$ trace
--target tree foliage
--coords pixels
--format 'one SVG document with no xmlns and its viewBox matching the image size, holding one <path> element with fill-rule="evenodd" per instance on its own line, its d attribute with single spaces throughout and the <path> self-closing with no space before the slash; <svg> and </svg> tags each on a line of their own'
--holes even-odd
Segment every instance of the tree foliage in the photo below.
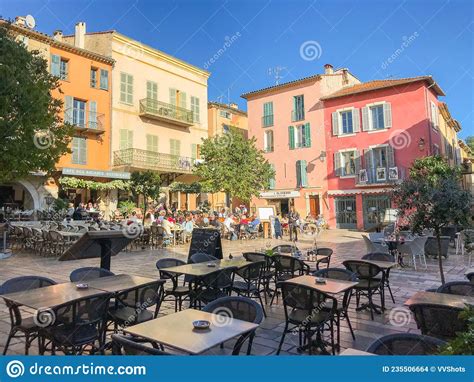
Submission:
<svg viewBox="0 0 474 382">
<path fill-rule="evenodd" d="M 471 150 L 471 151 L 474 155 L 474 136 L 468 136 L 465 140 L 466 144 L 468 145 Z"/>
<path fill-rule="evenodd" d="M 247 139 L 238 130 L 231 128 L 229 132 L 221 136 L 212 137 L 203 140 L 201 148 L 201 154 L 205 161 L 197 165 L 195 169 L 195 174 L 200 177 L 201 181 L 203 187 L 210 192 L 217 192 L 221 191 L 229 193 L 231 197 L 235 197 L 248 202 L 253 196 L 257 196 L 261 190 L 268 188 L 270 180 L 274 175 L 274 171 L 268 161 L 264 158 L 263 151 L 257 148 L 255 138 Z"/>
<path fill-rule="evenodd" d="M 15 41 L 6 28 L 0 27 L 0 139 L 2 143 L 0 159 L 0 181 L 8 181 L 24 177 L 32 171 L 40 171 L 51 172 L 59 158 L 68 151 L 68 144 L 73 131 L 71 127 L 63 124 L 60 114 L 62 107 L 62 100 L 53 98 L 52 92 L 59 87 L 58 79 L 48 73 L 47 62 L 38 51 L 29 52 L 24 45 Z"/>
<path fill-rule="evenodd" d="M 151 171 L 145 171 L 143 172 L 136 172 L 132 173 L 130 182 L 132 194 L 133 194 L 137 197 L 141 195 L 144 199 L 144 208 L 146 213 L 149 199 L 156 200 L 159 198 L 160 192 L 160 188 L 161 180 L 158 174 Z M 143 220 L 145 217 L 145 212 L 143 215 Z"/>
<path fill-rule="evenodd" d="M 58 181 L 60 185 L 64 188 L 74 188 L 94 190 L 102 191 L 115 190 L 129 190 L 131 185 L 129 181 L 119 180 L 115 180 L 107 182 L 101 182 L 89 180 L 82 179 L 73 177 L 61 177 Z"/>
<path fill-rule="evenodd" d="M 441 280 L 444 285 L 444 276 L 441 255 L 441 228 L 448 225 L 467 225 L 470 214 L 471 194 L 467 191 L 462 189 L 460 182 L 460 174 L 459 169 L 450 167 L 440 156 L 419 159 L 415 161 L 410 171 L 410 177 L 397 186 L 393 193 L 393 199 L 399 211 L 399 216 L 408 223 L 413 231 L 418 232 L 424 229 L 433 229 L 438 242 L 438 256 Z"/>
</svg>

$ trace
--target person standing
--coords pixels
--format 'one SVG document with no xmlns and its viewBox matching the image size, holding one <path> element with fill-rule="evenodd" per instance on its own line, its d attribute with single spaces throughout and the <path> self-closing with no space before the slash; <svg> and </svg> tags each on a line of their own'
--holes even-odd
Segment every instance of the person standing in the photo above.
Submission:
<svg viewBox="0 0 474 382">
<path fill-rule="evenodd" d="M 293 241 L 293 234 L 294 236 L 294 242 L 298 241 L 298 228 L 300 217 L 300 215 L 295 210 L 293 206 L 288 216 L 289 229 L 290 241 Z"/>
</svg>

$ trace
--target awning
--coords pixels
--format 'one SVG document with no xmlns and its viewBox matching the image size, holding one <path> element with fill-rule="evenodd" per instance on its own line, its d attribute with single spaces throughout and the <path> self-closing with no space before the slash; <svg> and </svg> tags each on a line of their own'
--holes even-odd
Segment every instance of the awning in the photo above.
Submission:
<svg viewBox="0 0 474 382">
<path fill-rule="evenodd" d="M 129 172 L 108 171 L 96 170 L 85 169 L 69 168 L 62 168 L 62 175 L 79 176 L 94 177 L 99 178 L 122 179 L 126 180 L 130 179 L 131 175 Z"/>
<path fill-rule="evenodd" d="M 364 194 L 379 194 L 388 193 L 392 191 L 392 189 L 388 188 L 374 188 L 372 189 L 365 189 L 363 190 L 359 189 L 337 190 L 332 190 L 327 192 L 328 196 L 338 196 Z"/>
<path fill-rule="evenodd" d="M 260 198 L 267 199 L 276 199 L 295 198 L 300 197 L 300 192 L 296 190 L 270 190 L 272 191 L 268 191 L 262 192 L 260 194 Z"/>
</svg>

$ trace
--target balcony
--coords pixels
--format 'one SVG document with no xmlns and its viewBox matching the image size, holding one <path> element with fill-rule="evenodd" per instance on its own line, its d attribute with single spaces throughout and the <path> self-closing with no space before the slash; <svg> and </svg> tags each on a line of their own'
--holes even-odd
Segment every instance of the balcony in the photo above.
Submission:
<svg viewBox="0 0 474 382">
<path fill-rule="evenodd" d="M 150 98 L 145 98 L 140 100 L 140 116 L 163 121 L 180 126 L 186 127 L 194 125 L 193 112 L 187 109 L 174 105 L 166 103 Z"/>
<path fill-rule="evenodd" d="M 373 167 L 359 170 L 359 174 L 356 178 L 356 185 L 361 187 L 365 186 L 382 185 L 392 185 L 396 184 L 400 182 L 406 178 L 407 172 L 405 168 L 399 166 L 397 167 L 379 167 L 375 168 Z"/>
<path fill-rule="evenodd" d="M 262 117 L 262 127 L 270 127 L 274 125 L 274 116 L 273 114 L 271 115 L 266 115 Z"/>
<path fill-rule="evenodd" d="M 85 118 L 85 114 L 84 110 L 72 109 L 72 114 L 70 114 L 71 118 L 69 123 L 73 126 L 76 131 L 81 133 L 99 135 L 104 134 L 105 130 L 104 114 L 100 113 L 87 113 L 88 119 Z"/>
<path fill-rule="evenodd" d="M 305 114 L 304 110 L 293 110 L 291 113 L 291 121 L 294 122 L 303 121 L 305 118 Z"/>
<path fill-rule="evenodd" d="M 120 150 L 114 152 L 114 167 L 122 167 L 130 169 L 149 170 L 160 172 L 191 173 L 195 160 L 191 158 L 168 154 L 161 153 L 139 149 L 131 148 Z"/>
</svg>

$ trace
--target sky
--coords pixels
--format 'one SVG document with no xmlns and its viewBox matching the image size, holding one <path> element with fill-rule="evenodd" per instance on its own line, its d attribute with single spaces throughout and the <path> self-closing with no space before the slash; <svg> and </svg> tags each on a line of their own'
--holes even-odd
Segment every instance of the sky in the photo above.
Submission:
<svg viewBox="0 0 474 382">
<path fill-rule="evenodd" d="M 474 134 L 474 1 L 470 0 L 334 0 L 330 1 L 276 0 L 182 0 L 178 1 L 150 0 L 0 0 L 0 16 L 9 20 L 18 15 L 32 14 L 36 20 L 36 30 L 50 34 L 58 28 L 65 34 L 73 34 L 75 24 L 80 21 L 86 22 L 88 32 L 114 29 L 121 33 L 211 72 L 209 80 L 209 101 L 237 102 L 240 108 L 246 109 L 246 101 L 239 96 L 246 92 L 293 80 L 323 72 L 323 65 L 330 62 L 335 68 L 346 67 L 361 81 L 381 79 L 432 75 L 447 95 L 440 100 L 448 103 L 451 113 L 462 125 L 461 138 Z"/>
</svg>

